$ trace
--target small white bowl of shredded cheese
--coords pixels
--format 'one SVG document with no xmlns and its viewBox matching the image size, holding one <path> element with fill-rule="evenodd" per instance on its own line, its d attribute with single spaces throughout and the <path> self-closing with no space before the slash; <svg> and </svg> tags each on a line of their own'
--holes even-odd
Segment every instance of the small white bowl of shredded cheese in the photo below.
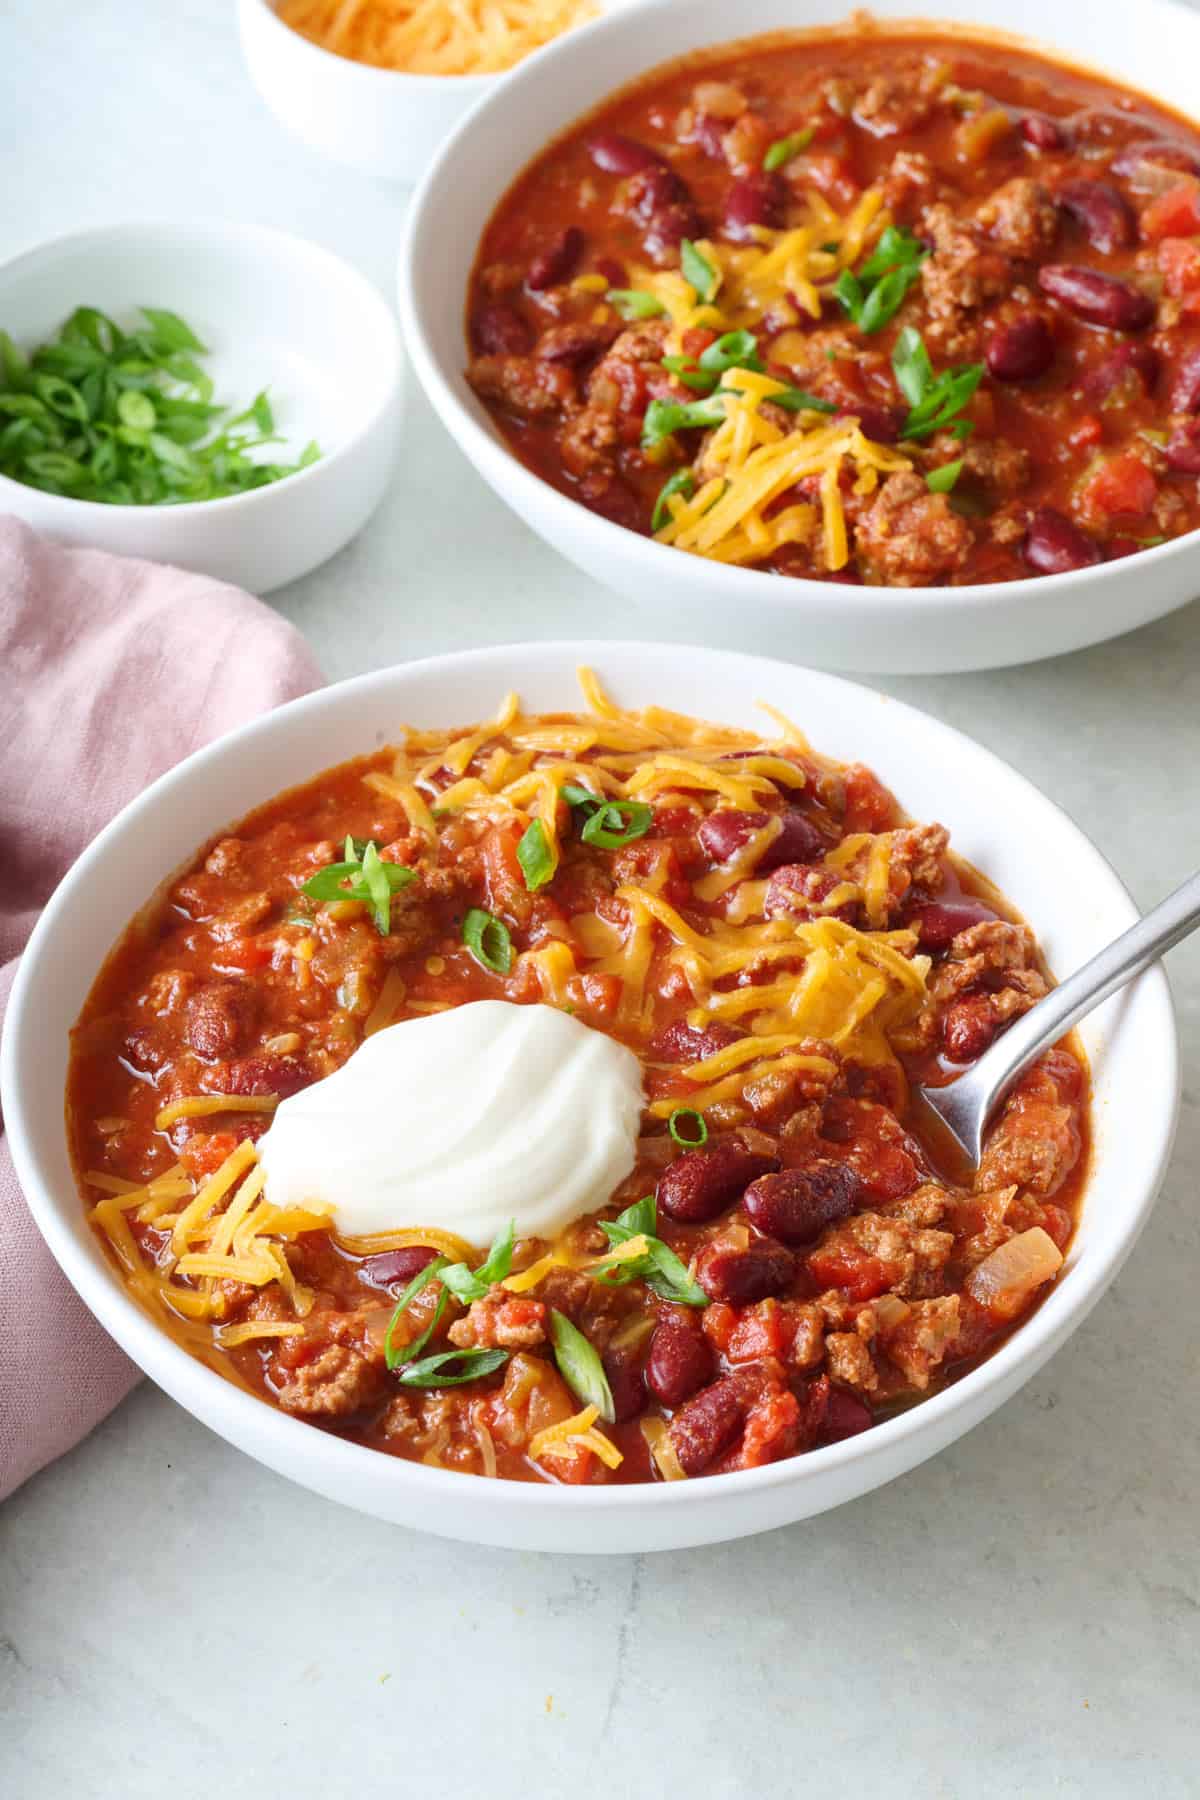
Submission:
<svg viewBox="0 0 1200 1800">
<path fill-rule="evenodd" d="M 242 50 L 254 85 L 279 122 L 314 150 L 368 174 L 404 182 L 416 181 L 450 130 L 518 61 L 612 7 L 601 0 L 461 0 L 456 5 L 435 0 L 238 0 Z"/>
</svg>

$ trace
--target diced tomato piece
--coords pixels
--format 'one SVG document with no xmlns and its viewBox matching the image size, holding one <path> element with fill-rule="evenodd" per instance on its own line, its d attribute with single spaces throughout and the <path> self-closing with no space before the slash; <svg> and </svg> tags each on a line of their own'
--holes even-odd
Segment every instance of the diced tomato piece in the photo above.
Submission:
<svg viewBox="0 0 1200 1800">
<path fill-rule="evenodd" d="M 733 1327 L 725 1352 L 732 1361 L 755 1361 L 770 1355 L 782 1357 L 787 1346 L 788 1334 L 785 1317 L 776 1300 L 769 1299 L 753 1307 L 742 1310 Z"/>
<path fill-rule="evenodd" d="M 484 869 L 485 887 L 488 910 L 515 918 L 519 923 L 527 922 L 531 911 L 529 895 L 517 855 L 518 836 L 510 829 L 495 827 L 486 834 L 481 846 Z"/>
<path fill-rule="evenodd" d="M 203 1180 L 215 1172 L 235 1149 L 246 1133 L 233 1131 L 223 1131 L 191 1136 L 179 1147 L 179 1156 L 189 1174 L 196 1180 Z"/>
<path fill-rule="evenodd" d="M 622 978 L 616 975 L 589 972 L 568 980 L 566 987 L 569 1000 L 581 1011 L 600 1023 L 611 1023 L 616 1016 L 623 988 Z"/>
<path fill-rule="evenodd" d="M 1064 1249 L 1070 1237 L 1072 1229 L 1072 1218 L 1065 1208 L 1048 1203 L 1042 1206 L 1042 1226 L 1060 1250 Z"/>
<path fill-rule="evenodd" d="M 1082 417 L 1079 422 L 1068 434 L 1067 441 L 1072 448 L 1079 449 L 1091 448 L 1104 441 L 1104 423 L 1096 414 L 1087 414 Z"/>
<path fill-rule="evenodd" d="M 556 1455 L 548 1461 L 548 1466 L 564 1485 L 581 1485 L 587 1483 L 591 1475 L 594 1459 L 593 1452 L 585 1446 L 572 1445 L 568 1454 Z"/>
<path fill-rule="evenodd" d="M 844 826 L 847 834 L 862 832 L 874 833 L 886 829 L 893 821 L 896 809 L 894 797 L 870 770 L 860 765 L 853 765 L 845 776 L 845 810 Z"/>
<path fill-rule="evenodd" d="M 1191 179 L 1180 182 L 1156 197 L 1141 215 L 1141 229 L 1143 237 L 1155 241 L 1166 238 L 1185 238 L 1200 233 L 1200 182 Z"/>
<path fill-rule="evenodd" d="M 1186 238 L 1168 237 L 1159 244 L 1158 259 L 1168 294 L 1183 301 L 1183 312 L 1200 316 L 1200 243 Z"/>
<path fill-rule="evenodd" d="M 272 960 L 275 938 L 273 934 L 265 934 L 256 937 L 236 940 L 220 945 L 213 965 L 219 969 L 230 969 L 249 972 L 268 966 Z"/>
<path fill-rule="evenodd" d="M 839 211 L 848 210 L 860 197 L 861 190 L 846 157 L 836 153 L 822 151 L 808 153 L 805 168 L 806 179 Z"/>
<path fill-rule="evenodd" d="M 1088 511 L 1110 515 L 1131 514 L 1144 517 L 1152 511 L 1158 491 L 1154 475 L 1140 459 L 1132 454 L 1121 454 L 1103 460 L 1086 479 L 1080 490 L 1080 500 Z"/>
<path fill-rule="evenodd" d="M 693 327 L 684 332 L 682 338 L 682 348 L 685 355 L 691 358 L 697 358 L 716 341 L 717 333 L 702 327 Z"/>
<path fill-rule="evenodd" d="M 818 1249 L 809 1255 L 808 1264 L 809 1272 L 821 1286 L 842 1289 L 852 1301 L 868 1301 L 889 1289 L 898 1277 L 898 1271 L 894 1266 L 867 1252 L 841 1245 L 827 1250 Z"/>
<path fill-rule="evenodd" d="M 704 1334 L 723 1355 L 727 1350 L 738 1322 L 738 1314 L 735 1308 L 724 1302 L 714 1302 L 705 1308 L 701 1316 L 701 1323 Z"/>
</svg>

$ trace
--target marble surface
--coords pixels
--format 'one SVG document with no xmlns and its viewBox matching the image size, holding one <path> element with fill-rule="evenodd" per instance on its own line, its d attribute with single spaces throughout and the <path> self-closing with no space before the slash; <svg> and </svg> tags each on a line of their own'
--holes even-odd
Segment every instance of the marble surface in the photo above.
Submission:
<svg viewBox="0 0 1200 1800">
<path fill-rule="evenodd" d="M 1200 1477 L 1197 1176 L 1200 1172 L 1200 953 L 1188 945 L 1172 955 L 1188 1082 L 1175 1163 L 1149 1229 L 1115 1288 L 1051 1365 L 1006 1408 L 931 1464 L 841 1511 L 740 1545 L 646 1558 L 552 1558 L 477 1550 L 383 1526 L 304 1493 L 243 1458 L 146 1385 L 79 1449 L 31 1482 L 0 1511 L 0 1792 L 16 1797 L 318 1796 L 452 1786 L 465 1795 L 521 1793 L 648 1796 L 669 1788 L 720 1800 L 844 1783 L 890 1797 L 1123 1796 L 1150 1784 L 1160 1800 L 1197 1794 L 1200 1609 L 1194 1530 Z M 281 135 L 242 73 L 229 3 L 133 0 L 2 0 L 0 21 L 0 255 L 84 223 L 186 210 L 267 221 L 329 243 L 389 291 L 403 192 L 331 169 Z M 654 620 L 569 571 L 498 504 L 410 393 L 402 461 L 390 498 L 357 544 L 275 601 L 310 636 L 331 678 L 463 644 L 557 635 L 645 635 Z M 1200 605 L 1133 636 L 1070 658 L 1005 673 L 879 682 L 991 745 L 1059 800 L 1114 862 L 1142 904 L 1161 895 L 1196 863 Z"/>
</svg>

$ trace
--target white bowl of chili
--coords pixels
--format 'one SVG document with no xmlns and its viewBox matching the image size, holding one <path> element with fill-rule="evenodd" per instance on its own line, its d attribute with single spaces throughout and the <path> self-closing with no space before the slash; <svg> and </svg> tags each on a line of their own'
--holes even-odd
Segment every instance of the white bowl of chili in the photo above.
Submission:
<svg viewBox="0 0 1200 1800">
<path fill-rule="evenodd" d="M 739 549 L 738 524 L 745 504 L 751 524 L 761 533 L 772 508 L 794 504 L 797 488 L 766 490 L 742 482 L 746 444 L 733 438 L 710 449 L 717 462 L 698 469 L 694 502 L 711 504 L 712 532 L 721 517 L 721 540 L 709 546 L 699 515 L 679 527 L 694 538 L 698 554 L 653 541 L 647 527 L 655 484 L 678 465 L 638 466 L 628 451 L 605 454 L 604 428 L 613 420 L 596 419 L 589 428 L 591 391 L 570 392 L 574 380 L 586 381 L 596 359 L 582 361 L 562 338 L 589 323 L 583 307 L 603 300 L 604 278 L 591 272 L 591 247 L 575 259 L 585 278 L 600 283 L 563 305 L 539 308 L 532 260 L 568 217 L 579 229 L 577 244 L 591 246 L 624 271 L 646 302 L 643 264 L 651 232 L 638 212 L 654 204 L 656 182 L 666 231 L 673 206 L 719 237 L 700 201 L 734 207 L 731 197 L 713 201 L 712 153 L 698 151 L 696 119 L 671 90 L 669 61 L 720 48 L 731 27 L 721 0 L 650 0 L 632 12 L 600 20 L 585 37 L 553 46 L 515 73 L 459 129 L 434 163 L 414 199 L 400 259 L 401 318 L 419 379 L 455 440 L 491 487 L 549 543 L 600 581 L 650 607 L 659 618 L 730 647 L 753 646 L 846 670 L 937 672 L 996 666 L 1056 655 L 1129 630 L 1191 600 L 1200 592 L 1200 530 L 1159 541 L 1173 527 L 1156 522 L 1161 495 L 1185 531 L 1196 478 L 1187 470 L 1200 468 L 1200 335 L 1185 319 L 1172 321 L 1171 307 L 1192 305 L 1200 292 L 1200 262 L 1189 240 L 1174 238 L 1169 269 L 1155 243 L 1128 236 L 1145 226 L 1152 188 L 1119 178 L 1123 273 L 1138 291 L 1125 294 L 1135 316 L 1129 335 L 1077 315 L 1040 282 L 1044 271 L 1012 261 L 994 317 L 980 313 L 983 323 L 965 351 L 931 335 L 937 367 L 945 377 L 960 359 L 992 357 L 992 328 L 1019 306 L 1052 332 L 1056 361 L 1029 389 L 988 365 L 974 404 L 977 452 L 992 455 L 981 476 L 970 460 L 957 495 L 936 486 L 956 479 L 954 444 L 939 448 L 936 474 L 898 408 L 901 442 L 889 452 L 919 457 L 905 479 L 916 483 L 919 517 L 897 516 L 898 489 L 874 518 L 861 569 L 854 578 L 865 586 L 812 578 L 813 556 L 837 569 L 839 527 L 830 510 L 844 510 L 836 481 L 833 496 L 816 494 L 811 476 L 807 502 L 816 514 L 809 558 L 797 551 L 797 573 L 784 577 L 721 560 L 767 540 L 750 534 Z M 987 79 L 1003 87 L 1003 60 L 1024 54 L 1067 60 L 1055 64 L 1066 106 L 1074 104 L 1105 120 L 1078 156 L 1048 157 L 1012 128 L 1021 99 L 1015 88 L 995 116 L 1009 122 L 1001 174 L 1052 186 L 1051 227 L 1058 231 L 1047 254 L 1062 266 L 1099 260 L 1071 208 L 1080 176 L 1114 174 L 1100 156 L 1119 162 L 1103 129 L 1172 137 L 1172 171 L 1151 176 L 1179 186 L 1189 208 L 1200 208 L 1191 169 L 1200 172 L 1200 136 L 1180 115 L 1195 105 L 1191 71 L 1200 59 L 1200 18 L 1194 12 L 1148 0 L 1153 27 L 1131 34 L 1121 8 L 1096 8 L 1075 0 L 1054 10 L 1054 47 L 1044 47 L 1045 9 L 1025 0 L 1003 12 L 1005 34 L 992 0 L 947 0 L 937 25 L 913 24 L 906 0 L 884 0 L 858 27 L 869 50 L 873 32 L 898 30 L 919 50 L 922 35 L 961 45 L 964 31 L 991 48 Z M 823 32 L 855 30 L 835 0 L 760 0 L 736 22 L 761 33 L 819 43 Z M 1136 346 L 1151 391 L 1125 426 L 1108 389 L 1103 404 L 1083 392 Z M 1009 502 L 1000 484 L 1020 477 L 1004 472 L 998 454 L 1016 451 L 1034 459 L 1032 479 Z M 1155 99 L 1145 99 L 1146 116 L 1134 124 L 1110 125 L 1127 102 L 1105 82 L 1130 84 Z M 883 155 L 878 146 L 904 144 L 908 137 L 888 135 L 895 127 L 857 131 L 851 150 L 858 157 Z M 991 404 L 993 421 L 1011 416 L 1003 411 L 1028 392 L 1029 428 L 999 427 L 990 439 L 980 409 Z M 736 76 L 766 37 L 728 46 L 728 61 L 711 71 L 719 85 Z M 865 394 L 916 402 L 882 352 L 879 388 L 865 387 Z M 616 423 L 635 446 L 645 386 L 635 400 L 619 399 Z M 478 368 L 473 391 L 461 324 L 464 297 L 469 295 Z M 873 482 L 890 448 L 865 452 L 871 466 L 840 448 L 843 473 L 858 467 Z M 819 303 L 819 337 L 849 329 L 831 295 Z M 1162 280 L 1168 293 L 1153 336 L 1161 351 L 1140 338 Z M 807 374 L 803 343 L 786 365 L 809 392 L 829 373 Z M 902 311 L 929 328 L 924 310 L 929 285 L 918 282 Z M 586 120 L 611 139 L 623 132 L 616 149 L 594 151 L 580 131 Z M 667 189 L 681 170 L 694 175 L 698 208 Z M 939 142 L 929 154 L 939 182 L 954 162 L 953 147 Z M 502 286 L 505 261 L 526 265 L 527 285 L 507 292 Z M 954 221 L 979 202 L 980 189 L 956 190 Z M 861 365 L 878 341 L 865 334 L 843 356 Z M 542 443 L 542 419 L 561 420 L 561 441 Z M 1189 284 L 1182 300 L 1174 263 L 1188 257 Z M 580 483 L 595 480 L 595 510 L 579 501 Z M 793 176 L 792 213 L 810 180 L 808 173 Z M 1093 542 L 1091 527 L 1079 534 L 1098 506 L 1106 523 Z M 655 96 L 640 79 L 656 70 L 665 84 Z M 523 383 L 505 360 L 541 371 Z M 1118 492 L 1111 485 L 1113 468 L 1136 484 Z M 992 255 L 992 238 L 983 235 L 966 247 Z M 839 243 L 818 246 L 832 272 Z M 613 206 L 626 211 L 614 224 L 603 202 L 614 191 Z M 855 366 L 836 383 L 870 382 Z M 848 243 L 849 200 L 823 215 L 840 212 Z M 1179 432 L 1172 463 L 1164 446 L 1169 431 Z M 1196 230 L 1192 210 L 1170 229 Z M 646 376 L 631 350 L 625 373 Z M 546 154 L 545 176 L 528 174 L 531 165 Z M 698 432 L 683 456 L 701 456 Z M 855 411 L 846 398 L 836 402 L 839 417 Z M 504 317 L 497 324 L 492 301 L 500 293 Z M 942 249 L 927 239 L 924 255 L 937 258 Z M 634 181 L 644 183 L 636 205 L 629 200 Z M 499 220 L 481 257 L 488 221 Z M 958 280 L 947 249 L 947 282 Z M 916 545 L 910 555 L 897 548 L 897 538 Z M 489 264 L 489 283 L 471 284 Z M 728 484 L 713 498 L 722 467 Z M 966 510 L 974 504 L 981 520 L 975 526 Z M 733 404 L 727 392 L 706 403 Z M 919 210 L 903 215 L 921 229 Z M 753 493 L 775 496 L 751 507 Z M 928 551 L 942 530 L 941 550 Z M 1105 77 L 1096 64 L 1107 64 L 1114 75 Z M 444 228 L 447 217 L 456 222 L 453 233 Z M 1134 254 L 1144 259 L 1141 276 Z"/>
<path fill-rule="evenodd" d="M 0 414 L 6 426 L 0 471 L 0 507 L 57 540 L 183 566 L 263 593 L 301 576 L 340 550 L 365 524 L 387 489 L 398 443 L 403 362 L 397 326 L 387 303 L 361 274 L 317 244 L 264 227 L 217 220 L 147 221 L 111 225 L 62 236 L 19 255 L 0 267 L 0 324 L 23 357 L 49 352 L 58 373 L 0 363 Z M 30 456 L 14 440 L 14 427 L 38 428 L 46 406 L 77 409 L 60 420 L 65 483 L 46 489 L 20 478 L 26 468 L 49 470 L 40 439 Z M 271 462 L 291 470 L 266 484 L 241 486 L 218 462 L 221 438 L 230 466 Z M 147 489 L 135 496 L 129 482 L 135 456 L 148 464 Z M 108 473 L 98 472 L 103 441 Z"/>
<path fill-rule="evenodd" d="M 756 704 L 764 698 L 798 721 L 829 755 L 875 766 L 913 816 L 943 820 L 961 854 L 992 878 L 1036 929 L 1051 967 L 1072 969 L 1135 919 L 1135 908 L 1112 869 L 1066 816 L 1011 768 L 950 728 L 885 696 L 795 666 L 717 651 L 630 643 L 566 643 L 491 648 L 414 663 L 338 684 L 244 727 L 187 760 L 141 795 L 91 845 L 52 898 L 20 963 L 0 1053 L 0 1090 L 17 1172 L 45 1240 L 88 1306 L 139 1365 L 194 1415 L 247 1453 L 309 1488 L 384 1519 L 485 1544 L 553 1551 L 628 1552 L 716 1542 L 793 1522 L 867 1492 L 935 1454 L 1013 1395 L 1082 1322 L 1121 1268 L 1149 1214 L 1169 1157 L 1180 1089 L 1176 1037 L 1165 975 L 1154 969 L 1086 1021 L 1080 1033 L 1094 1079 L 1093 1150 L 1081 1219 L 1061 1276 L 1032 1315 L 987 1358 L 951 1385 L 856 1437 L 768 1466 L 688 1481 L 576 1487 L 483 1478 L 401 1460 L 354 1444 L 274 1409 L 195 1358 L 148 1314 L 103 1251 L 80 1200 L 62 1123 L 69 1033 L 100 965 L 136 905 L 230 820 L 335 763 L 394 739 L 400 721 L 427 728 L 489 715 L 500 692 L 516 687 L 529 711 L 559 711 L 573 703 L 576 665 L 591 662 L 621 706 L 660 706 L 739 725 L 761 724 Z"/>
</svg>

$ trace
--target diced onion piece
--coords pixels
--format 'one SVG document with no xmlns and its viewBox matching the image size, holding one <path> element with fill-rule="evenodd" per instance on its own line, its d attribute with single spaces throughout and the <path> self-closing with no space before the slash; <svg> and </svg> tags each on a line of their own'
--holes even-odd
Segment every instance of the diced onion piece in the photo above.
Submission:
<svg viewBox="0 0 1200 1800">
<path fill-rule="evenodd" d="M 1023 1308 L 1035 1290 L 1057 1274 L 1063 1263 L 1062 1254 L 1044 1229 L 1035 1227 L 1013 1237 L 993 1251 L 969 1273 L 965 1284 L 967 1291 L 976 1302 L 1002 1318 L 1011 1319 Z"/>
<path fill-rule="evenodd" d="M 640 1429 L 660 1474 L 664 1480 L 671 1481 L 686 1479 L 685 1472 L 679 1462 L 665 1421 L 655 1416 L 640 1420 Z"/>
</svg>

